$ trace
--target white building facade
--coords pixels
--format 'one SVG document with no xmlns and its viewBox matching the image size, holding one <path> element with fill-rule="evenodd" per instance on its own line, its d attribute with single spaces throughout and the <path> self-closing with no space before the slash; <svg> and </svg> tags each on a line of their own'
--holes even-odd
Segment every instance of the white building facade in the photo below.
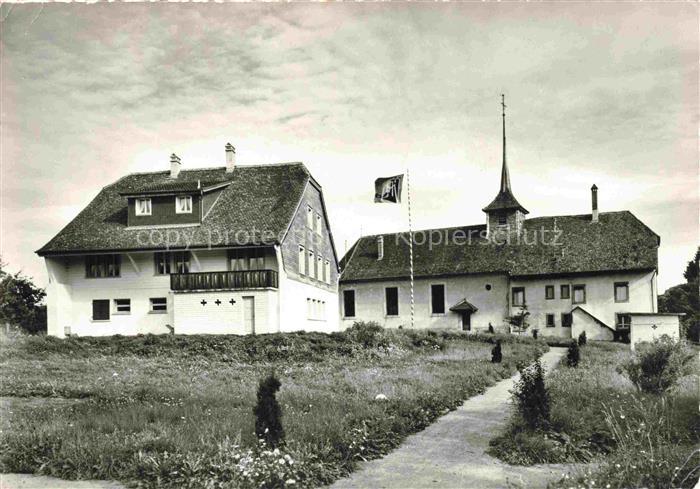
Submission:
<svg viewBox="0 0 700 489">
<path fill-rule="evenodd" d="M 329 332 L 338 330 L 337 301 L 338 263 L 321 188 L 301 163 L 248 166 L 236 166 L 233 146 L 226 145 L 227 167 L 198 170 L 180 170 L 180 160 L 173 155 L 170 172 L 129 175 L 104 188 L 91 204 L 38 253 L 45 258 L 49 279 L 47 290 L 48 334 L 60 337 L 71 335 L 87 336 L 153 334 L 249 334 L 304 330 Z"/>
</svg>

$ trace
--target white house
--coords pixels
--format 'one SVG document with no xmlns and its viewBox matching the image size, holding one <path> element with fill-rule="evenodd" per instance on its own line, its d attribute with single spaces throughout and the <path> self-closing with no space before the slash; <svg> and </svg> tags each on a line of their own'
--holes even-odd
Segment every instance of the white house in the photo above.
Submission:
<svg viewBox="0 0 700 489">
<path fill-rule="evenodd" d="M 503 121 L 503 152 L 500 189 L 495 199 L 485 208 L 486 224 L 417 231 L 413 235 L 414 277 L 414 327 L 474 330 L 509 330 L 510 324 L 507 319 L 527 311 L 530 328 L 545 336 L 576 337 L 585 330 L 589 339 L 628 338 L 632 314 L 643 313 L 648 318 L 657 312 L 657 280 L 659 236 L 628 211 L 598 213 L 597 186 L 592 186 L 592 214 L 526 218 L 528 212 L 513 195 L 506 161 L 505 115 Z M 411 327 L 410 242 L 408 232 L 361 237 L 351 248 L 341 262 L 340 301 L 341 327 L 348 327 L 357 320 L 375 321 L 386 327 Z"/>
<path fill-rule="evenodd" d="M 53 336 L 158 333 L 198 334 L 203 333 L 240 334 L 302 330 L 333 331 L 338 329 L 337 302 L 337 258 L 321 188 L 302 163 L 258 165 L 236 165 L 234 146 L 227 144 L 225 167 L 186 170 L 178 157 L 172 154 L 169 171 L 130 174 L 103 188 L 90 204 L 37 253 L 45 259 L 50 281 L 47 289 L 48 333 Z"/>
</svg>

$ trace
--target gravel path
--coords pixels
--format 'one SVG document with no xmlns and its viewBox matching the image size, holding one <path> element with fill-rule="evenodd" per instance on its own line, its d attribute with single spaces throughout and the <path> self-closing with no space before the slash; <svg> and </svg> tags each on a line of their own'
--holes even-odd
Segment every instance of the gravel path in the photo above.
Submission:
<svg viewBox="0 0 700 489">
<path fill-rule="evenodd" d="M 408 489 L 441 488 L 478 489 L 520 487 L 531 489 L 546 487 L 548 481 L 558 479 L 573 467 L 566 465 L 511 466 L 485 453 L 489 446 L 489 442 L 507 422 L 511 408 L 509 391 L 519 376 L 515 375 L 494 385 L 483 394 L 469 399 L 458 409 L 447 414 L 421 432 L 412 435 L 398 448 L 383 458 L 364 463 L 347 478 L 341 479 L 332 485 L 330 489 L 367 488 L 377 489 L 384 488 Z M 566 348 L 553 347 L 541 357 L 543 367 L 551 371 L 566 353 Z"/>
</svg>

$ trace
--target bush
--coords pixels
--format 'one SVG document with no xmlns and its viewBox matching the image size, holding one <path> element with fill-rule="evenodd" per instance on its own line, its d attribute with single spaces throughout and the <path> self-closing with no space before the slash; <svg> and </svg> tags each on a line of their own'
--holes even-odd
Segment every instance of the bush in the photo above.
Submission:
<svg viewBox="0 0 700 489">
<path fill-rule="evenodd" d="M 578 338 L 578 345 L 581 346 L 585 346 L 587 342 L 587 338 L 586 333 L 585 331 L 582 331 Z"/>
<path fill-rule="evenodd" d="M 492 324 L 490 322 L 488 326 L 488 331 L 490 334 L 494 334 L 494 328 Z"/>
<path fill-rule="evenodd" d="M 550 419 L 550 404 L 549 393 L 544 382 L 544 371 L 539 360 L 530 365 L 520 370 L 520 378 L 512 391 L 513 399 L 519 413 L 526 425 L 531 430 L 544 429 L 548 427 Z"/>
<path fill-rule="evenodd" d="M 387 342 L 383 335 L 384 329 L 377 323 L 373 321 L 367 322 L 360 321 L 362 322 L 355 322 L 352 327 L 351 327 L 346 330 L 346 334 L 354 341 L 361 344 L 366 348 L 373 348 L 379 346 L 386 346 Z"/>
<path fill-rule="evenodd" d="M 570 367 L 577 367 L 580 359 L 580 354 L 579 345 L 576 341 L 572 341 L 568 347 L 567 356 L 567 365 Z"/>
<path fill-rule="evenodd" d="M 652 343 L 638 344 L 636 354 L 630 359 L 621 365 L 618 371 L 627 375 L 632 382 L 639 391 L 659 395 L 671 388 L 680 378 L 688 373 L 688 368 L 693 355 L 681 341 L 677 342 L 665 335 L 663 337 L 655 339 Z"/>
<path fill-rule="evenodd" d="M 284 432 L 281 421 L 282 416 L 280 407 L 275 396 L 281 385 L 280 381 L 272 373 L 260 383 L 257 394 L 257 404 L 254 409 L 255 421 L 255 432 L 258 439 L 264 441 L 268 447 L 277 448 L 284 440 Z"/>
<path fill-rule="evenodd" d="M 538 331 L 539 330 L 535 329 L 533 331 L 533 339 L 538 339 Z"/>
<path fill-rule="evenodd" d="M 491 358 L 492 363 L 501 363 L 502 359 L 502 352 L 501 341 L 497 340 L 496 344 L 492 349 L 491 353 L 492 355 L 492 360 Z"/>
</svg>

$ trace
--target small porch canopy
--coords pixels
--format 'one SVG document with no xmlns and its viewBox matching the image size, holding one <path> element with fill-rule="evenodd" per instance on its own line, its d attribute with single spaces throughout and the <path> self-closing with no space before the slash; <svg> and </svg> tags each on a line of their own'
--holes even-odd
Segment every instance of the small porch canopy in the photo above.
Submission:
<svg viewBox="0 0 700 489">
<path fill-rule="evenodd" d="M 450 311 L 459 312 L 468 312 L 473 313 L 479 309 L 464 298 L 458 302 L 450 308 Z"/>
</svg>

